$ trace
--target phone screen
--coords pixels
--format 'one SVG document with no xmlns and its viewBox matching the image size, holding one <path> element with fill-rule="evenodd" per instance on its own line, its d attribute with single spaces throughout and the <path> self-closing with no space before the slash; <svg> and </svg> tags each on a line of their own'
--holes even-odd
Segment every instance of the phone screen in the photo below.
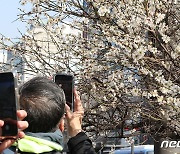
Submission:
<svg viewBox="0 0 180 154">
<path fill-rule="evenodd" d="M 56 74 L 55 76 L 55 80 L 54 78 L 56 84 L 58 84 L 63 90 L 65 94 L 66 100 L 67 105 L 69 105 L 70 109 L 73 110 L 74 102 L 74 96 L 73 92 L 74 88 L 74 79 L 72 75 L 62 74 Z"/>
<path fill-rule="evenodd" d="M 17 122 L 16 109 L 17 105 L 15 93 L 15 88 L 14 77 L 12 73 L 10 72 L 6 72 L 8 73 L 0 73 L 0 119 L 4 120 L 4 125 L 2 128 L 2 136 L 16 136 L 18 131 L 17 126 Z"/>
</svg>

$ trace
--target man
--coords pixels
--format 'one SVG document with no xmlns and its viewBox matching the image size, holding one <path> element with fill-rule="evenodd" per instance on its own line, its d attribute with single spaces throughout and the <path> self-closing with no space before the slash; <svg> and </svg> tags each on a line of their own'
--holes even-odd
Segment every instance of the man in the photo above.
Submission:
<svg viewBox="0 0 180 154">
<path fill-rule="evenodd" d="M 64 112 L 66 108 L 66 115 L 68 131 L 70 138 L 68 145 L 70 153 L 76 154 L 87 153 L 88 150 L 91 154 L 93 150 L 92 144 L 88 137 L 82 131 L 81 124 L 84 111 L 79 97 L 76 91 L 74 92 L 75 98 L 75 104 L 74 113 L 72 113 L 67 105 L 65 106 L 65 98 L 63 90 L 57 85 L 52 81 L 44 77 L 35 77 L 27 82 L 19 88 L 20 100 L 20 105 L 21 109 L 24 109 L 27 113 L 27 117 L 24 119 L 28 121 L 29 126 L 26 130 L 26 136 L 22 139 L 18 141 L 19 153 L 49 153 L 56 154 L 61 152 L 63 148 L 63 140 L 61 130 L 63 131 L 64 127 Z M 10 150 L 14 151 L 13 145 Z"/>
<path fill-rule="evenodd" d="M 63 137 L 59 127 L 61 127 L 61 121 L 64 114 L 65 108 L 65 97 L 62 89 L 52 81 L 44 77 L 35 77 L 23 84 L 19 89 L 19 94 L 20 98 L 19 100 L 20 104 L 20 108 L 27 112 L 27 116 L 25 119 L 29 122 L 29 127 L 25 131 L 27 136 L 23 139 L 18 142 L 19 146 L 19 151 L 23 152 L 36 153 L 43 153 L 53 151 L 62 151 L 63 147 Z"/>
</svg>

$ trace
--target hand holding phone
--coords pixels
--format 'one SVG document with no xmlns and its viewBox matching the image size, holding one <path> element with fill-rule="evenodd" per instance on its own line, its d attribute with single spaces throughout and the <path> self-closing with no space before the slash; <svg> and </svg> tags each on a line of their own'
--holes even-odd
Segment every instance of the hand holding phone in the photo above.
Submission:
<svg viewBox="0 0 180 154">
<path fill-rule="evenodd" d="M 17 116 L 19 120 L 18 122 L 17 120 L 17 125 L 19 129 L 19 131 L 17 136 L 12 138 L 8 137 L 7 138 L 5 137 L 1 137 L 1 128 L 4 124 L 4 121 L 0 120 L 0 142 L 1 140 L 0 149 L 0 153 L 4 150 L 11 146 L 16 140 L 16 139 L 21 138 L 23 138 L 25 135 L 23 131 L 25 129 L 28 127 L 28 123 L 27 121 L 23 121 L 23 119 L 27 116 L 27 112 L 24 110 L 18 110 L 17 112 Z"/>
<path fill-rule="evenodd" d="M 69 106 L 67 105 L 65 106 L 66 112 L 66 116 L 68 131 L 68 135 L 72 137 L 76 136 L 78 133 L 82 131 L 82 121 L 84 114 L 84 109 L 80 99 L 80 97 L 75 89 L 74 94 L 75 98 L 74 111 L 75 112 L 70 111 Z"/>
<path fill-rule="evenodd" d="M 63 90 L 65 94 L 66 99 L 66 103 L 70 108 L 72 111 L 74 107 L 74 79 L 73 75 L 58 73 L 54 76 L 54 79 L 55 83 L 59 85 Z"/>
<path fill-rule="evenodd" d="M 16 116 L 17 108 L 17 99 L 15 91 L 15 80 L 12 72 L 6 72 L 4 73 L 0 73 L 0 119 L 4 121 L 4 124 L 2 128 L 2 136 L 17 136 L 18 132 L 17 123 L 17 114 Z"/>
</svg>

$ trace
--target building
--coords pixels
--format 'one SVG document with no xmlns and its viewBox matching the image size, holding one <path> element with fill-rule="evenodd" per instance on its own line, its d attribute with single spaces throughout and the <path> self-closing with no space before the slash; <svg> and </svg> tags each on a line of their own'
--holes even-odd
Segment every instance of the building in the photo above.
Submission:
<svg viewBox="0 0 180 154">
<path fill-rule="evenodd" d="M 66 35 L 79 35 L 80 33 L 78 30 L 74 29 L 67 25 L 60 25 L 60 27 L 56 27 L 56 29 L 54 29 L 54 35 L 46 30 L 43 25 L 36 26 L 38 27 L 31 26 L 24 36 L 27 39 L 23 42 L 16 42 L 18 43 L 16 45 L 20 48 L 20 52 L 19 51 L 15 54 L 10 51 L 1 50 L 0 53 L 0 66 L 2 71 L 8 71 L 6 70 L 12 71 L 15 73 L 19 80 L 23 82 L 29 79 L 38 74 L 42 74 L 45 75 L 50 76 L 59 70 L 64 70 L 64 72 L 68 71 L 67 69 L 68 67 L 73 69 L 73 70 L 77 69 L 73 66 L 77 59 L 73 58 L 73 56 L 70 51 L 65 51 L 67 52 L 62 51 L 62 50 L 67 43 L 62 44 L 62 40 L 67 41 L 66 39 Z M 70 57 L 73 59 L 67 61 L 63 60 L 64 59 L 68 57 Z M 28 42 L 30 44 L 25 44 Z M 16 48 L 15 45 L 14 48 Z"/>
</svg>

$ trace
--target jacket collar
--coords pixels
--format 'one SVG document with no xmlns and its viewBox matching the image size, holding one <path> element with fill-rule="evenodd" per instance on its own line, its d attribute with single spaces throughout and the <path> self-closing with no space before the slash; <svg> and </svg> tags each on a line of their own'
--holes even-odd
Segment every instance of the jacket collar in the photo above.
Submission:
<svg viewBox="0 0 180 154">
<path fill-rule="evenodd" d="M 26 135 L 35 137 L 43 139 L 57 143 L 63 146 L 63 137 L 62 133 L 58 128 L 55 132 L 43 133 L 39 132 L 41 133 L 35 133 L 27 132 L 25 133 Z"/>
<path fill-rule="evenodd" d="M 26 133 L 25 137 L 19 140 L 18 143 L 18 147 L 20 151 L 24 152 L 37 153 L 41 153 L 48 152 L 56 150 L 57 151 L 62 151 L 63 147 L 62 145 L 63 141 L 62 134 L 59 129 L 53 133 Z"/>
</svg>

